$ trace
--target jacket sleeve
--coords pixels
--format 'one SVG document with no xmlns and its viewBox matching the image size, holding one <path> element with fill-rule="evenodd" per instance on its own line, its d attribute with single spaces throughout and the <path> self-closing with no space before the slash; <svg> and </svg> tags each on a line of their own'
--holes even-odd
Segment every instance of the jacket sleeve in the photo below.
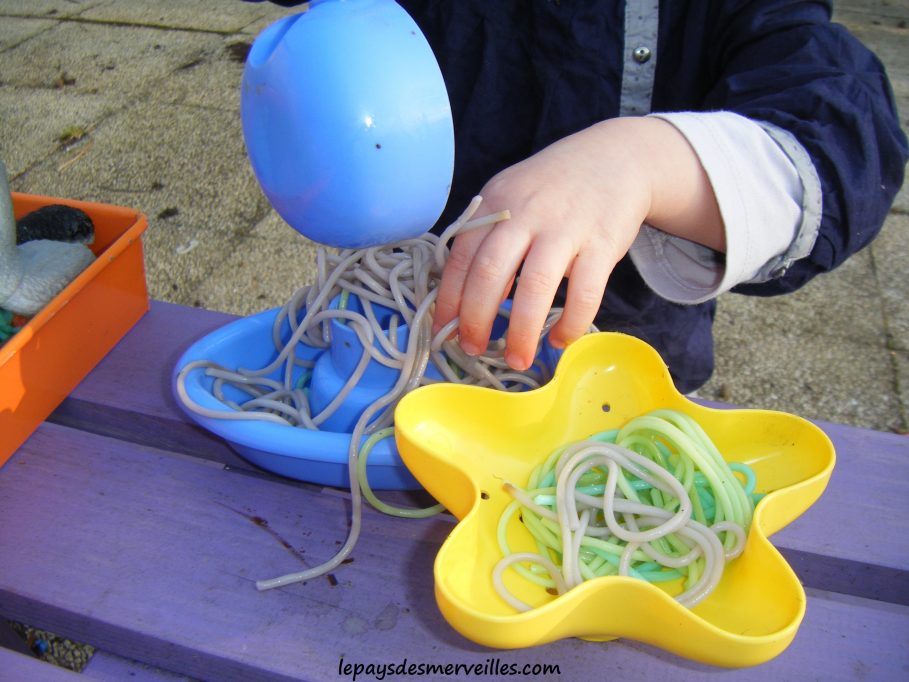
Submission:
<svg viewBox="0 0 909 682">
<path fill-rule="evenodd" d="M 731 110 L 761 124 L 790 157 L 798 169 L 804 189 L 803 220 L 793 246 L 767 274 L 767 281 L 739 285 L 733 291 L 757 295 L 775 295 L 795 290 L 820 273 L 829 271 L 868 243 L 876 236 L 902 183 L 907 157 L 907 139 L 900 126 L 888 78 L 879 59 L 841 25 L 830 22 L 830 3 L 783 0 L 754 0 L 716 3 L 725 19 L 716 25 L 712 63 L 717 65 L 716 76 L 704 100 L 705 110 Z"/>
</svg>

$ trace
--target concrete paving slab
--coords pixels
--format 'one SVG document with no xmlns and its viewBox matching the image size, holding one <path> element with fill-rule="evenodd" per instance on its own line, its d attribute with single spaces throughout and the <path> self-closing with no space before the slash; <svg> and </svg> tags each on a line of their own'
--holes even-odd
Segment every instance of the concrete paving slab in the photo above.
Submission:
<svg viewBox="0 0 909 682">
<path fill-rule="evenodd" d="M 9 174 L 14 177 L 53 154 L 65 144 L 66 140 L 86 134 L 118 106 L 102 95 L 90 94 L 75 94 L 63 97 L 59 89 L 42 89 L 11 87 L 0 87 L 0 118 L 4 129 L 16 133 L 0 135 L 0 155 L 6 163 Z M 47 111 L 55 111 L 53 116 L 46 116 Z"/>
<path fill-rule="evenodd" d="M 159 83 L 150 94 L 150 101 L 216 108 L 239 115 L 241 84 L 245 60 L 252 39 L 244 34 L 231 34 L 223 37 L 218 41 L 209 43 L 206 48 L 200 51 L 195 61 L 184 64 Z"/>
<path fill-rule="evenodd" d="M 52 17 L 56 19 L 75 17 L 87 10 L 108 0 L 30 0 L 26 1 L 20 0 L 0 0 L 0 16 L 39 17 Z"/>
<path fill-rule="evenodd" d="M 754 408 L 781 410 L 811 419 L 819 419 L 883 430 L 905 430 L 904 412 L 899 398 L 895 393 L 896 380 L 890 352 L 845 339 L 836 340 L 799 333 L 764 333 L 748 325 L 736 325 L 724 314 L 717 321 L 716 346 L 717 368 L 714 377 L 698 393 L 702 397 Z"/>
<path fill-rule="evenodd" d="M 909 352 L 909 214 L 891 214 L 878 238 L 871 247 L 880 284 L 881 297 L 888 337 L 888 348 Z"/>
<path fill-rule="evenodd" d="M 113 23 L 161 27 L 171 30 L 187 30 L 226 33 L 235 33 L 271 14 L 270 3 L 257 3 L 217 0 L 156 0 L 152 2 L 136 2 L 132 0 L 111 0 L 80 13 L 81 19 Z"/>
<path fill-rule="evenodd" d="M 249 232 L 267 209 L 242 147 L 239 121 L 235 115 L 218 110 L 176 105 L 162 105 L 154 107 L 137 106 L 100 124 L 81 148 L 88 151 L 79 159 L 77 149 L 65 156 L 59 153 L 15 180 L 12 187 L 20 191 L 84 199 L 138 207 L 149 215 L 149 228 L 145 235 L 146 263 L 151 296 L 169 301 L 192 304 L 199 281 L 225 260 L 235 242 Z"/>
<path fill-rule="evenodd" d="M 892 354 L 891 309 L 901 313 L 905 306 L 906 284 L 899 270 L 909 266 L 909 253 L 899 248 L 888 248 L 890 242 L 901 237 L 901 216 L 891 216 L 878 240 L 829 274 L 818 276 L 799 291 L 781 297 L 761 298 L 730 294 L 720 297 L 715 327 L 717 369 L 710 381 L 698 392 L 702 397 L 756 407 L 788 411 L 810 418 L 818 418 L 884 430 L 905 430 L 905 403 L 896 391 L 897 381 Z M 883 288 L 878 274 L 884 270 L 878 258 L 883 251 L 891 257 L 894 276 Z M 887 309 L 885 287 L 895 301 Z"/>
<path fill-rule="evenodd" d="M 241 315 L 247 315 L 285 304 L 299 287 L 311 285 L 316 279 L 316 251 L 318 246 L 289 227 L 273 210 L 256 226 L 249 237 L 237 243 L 236 248 L 220 267 L 215 268 L 199 286 L 195 296 L 203 307 Z"/>
<path fill-rule="evenodd" d="M 909 19 L 909 4 L 904 0 L 835 0 L 834 5 L 834 15 L 837 19 L 843 12 L 855 12 L 868 17 L 868 23 L 887 21 L 893 19 Z"/>
<path fill-rule="evenodd" d="M 269 11 L 260 19 L 245 27 L 242 32 L 247 35 L 253 37 L 257 35 L 272 23 L 285 16 L 297 14 L 303 11 L 302 6 L 283 7 L 265 2 L 264 4 L 268 6 Z"/>
<path fill-rule="evenodd" d="M 0 53 L 23 42 L 32 37 L 57 25 L 57 21 L 34 19 L 23 19 L 18 21 L 12 21 L 0 22 Z"/>
<path fill-rule="evenodd" d="M 886 332 L 871 252 L 866 249 L 856 254 L 832 272 L 819 275 L 798 291 L 786 295 L 770 297 L 757 297 L 731 293 L 720 296 L 717 328 L 734 327 L 751 329 L 754 335 L 771 334 L 796 334 L 829 340 L 841 339 L 883 348 L 886 342 Z"/>
<path fill-rule="evenodd" d="M 3 53 L 3 83 L 24 87 L 50 88 L 64 80 L 66 90 L 82 93 L 102 93 L 125 104 L 140 99 L 161 79 L 180 67 L 194 63 L 207 50 L 217 50 L 221 41 L 219 35 L 138 27 L 117 27 L 114 31 L 109 25 L 64 21 Z"/>
<path fill-rule="evenodd" d="M 892 354 L 897 380 L 897 396 L 899 400 L 902 414 L 902 427 L 896 430 L 899 432 L 909 436 L 909 353 L 902 351 L 893 351 Z"/>
<path fill-rule="evenodd" d="M 301 240 L 311 245 L 314 250 L 318 245 L 312 242 L 287 224 L 276 211 L 270 209 L 268 215 L 256 225 L 250 235 L 260 238 L 273 241 L 278 243 Z"/>
</svg>

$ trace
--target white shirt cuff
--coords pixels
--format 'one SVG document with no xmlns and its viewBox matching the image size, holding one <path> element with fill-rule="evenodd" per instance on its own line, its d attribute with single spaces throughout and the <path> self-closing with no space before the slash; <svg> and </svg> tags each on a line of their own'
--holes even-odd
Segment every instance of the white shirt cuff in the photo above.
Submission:
<svg viewBox="0 0 909 682">
<path fill-rule="evenodd" d="M 672 124 L 684 135 L 698 156 L 712 185 L 723 221 L 726 239 L 725 258 L 709 248 L 644 225 L 628 253 L 647 285 L 661 296 L 674 302 L 692 304 L 709 300 L 739 284 L 750 281 L 764 281 L 768 264 L 779 261 L 792 245 L 803 222 L 803 184 L 795 164 L 779 145 L 761 125 L 736 113 L 720 111 L 651 114 Z"/>
</svg>

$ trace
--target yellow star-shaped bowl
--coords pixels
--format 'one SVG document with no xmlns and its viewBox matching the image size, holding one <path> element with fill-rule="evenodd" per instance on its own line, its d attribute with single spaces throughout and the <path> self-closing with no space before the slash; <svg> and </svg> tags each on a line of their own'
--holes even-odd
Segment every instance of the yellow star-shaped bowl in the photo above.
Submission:
<svg viewBox="0 0 909 682">
<path fill-rule="evenodd" d="M 802 514 L 823 492 L 836 461 L 833 446 L 822 430 L 802 418 L 779 412 L 759 410 L 719 410 L 698 405 L 677 392 L 659 355 L 648 344 L 624 334 L 600 333 L 585 336 L 566 349 L 552 381 L 540 389 L 516 394 L 469 386 L 439 383 L 416 390 L 402 399 L 395 413 L 396 441 L 405 464 L 423 486 L 460 520 L 437 554 L 434 569 L 437 603 L 447 621 L 467 638 L 484 645 L 501 648 L 529 647 L 568 637 L 602 640 L 621 637 L 642 641 L 701 662 L 730 667 L 757 665 L 778 655 L 792 641 L 805 612 L 806 596 L 797 576 L 767 538 Z M 492 582 L 493 567 L 502 555 L 496 539 L 498 519 L 512 498 L 502 487 L 505 480 L 524 486 L 532 469 L 559 446 L 620 425 L 657 407 L 685 411 L 702 426 L 728 461 L 748 464 L 756 474 L 758 492 L 767 493 L 757 506 L 744 553 L 727 565 L 717 590 L 691 610 L 679 605 L 662 587 L 629 577 L 604 577 L 590 580 L 558 597 L 506 570 L 506 583 L 514 595 L 536 608 L 518 613 L 498 596 Z M 506 533 L 513 551 L 533 551 L 532 538 L 520 522 L 514 519 Z"/>
</svg>

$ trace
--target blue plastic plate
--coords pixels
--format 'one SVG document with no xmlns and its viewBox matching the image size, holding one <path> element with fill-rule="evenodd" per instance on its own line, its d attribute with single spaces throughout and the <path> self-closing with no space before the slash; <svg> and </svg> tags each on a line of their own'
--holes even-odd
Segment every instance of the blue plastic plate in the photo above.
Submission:
<svg viewBox="0 0 909 682">
<path fill-rule="evenodd" d="M 348 457 L 351 433 L 319 431 L 267 422 L 220 419 L 201 416 L 186 407 L 175 393 L 177 402 L 190 418 L 211 432 L 225 439 L 233 449 L 250 462 L 273 473 L 303 481 L 345 488 L 349 488 Z M 278 355 L 272 340 L 272 327 L 280 308 L 274 308 L 230 323 L 197 341 L 181 356 L 174 370 L 173 381 L 184 366 L 196 360 L 209 360 L 230 369 L 264 367 Z M 370 452 L 367 470 L 370 485 L 376 489 L 416 490 L 421 488 L 402 463 L 392 439 L 388 438 L 378 443 Z M 230 408 L 215 398 L 211 392 L 212 380 L 201 368 L 190 373 L 186 381 L 186 391 L 194 401 L 210 409 L 230 412 Z M 326 350 L 301 345 L 302 352 L 311 352 L 314 358 Z"/>
</svg>

